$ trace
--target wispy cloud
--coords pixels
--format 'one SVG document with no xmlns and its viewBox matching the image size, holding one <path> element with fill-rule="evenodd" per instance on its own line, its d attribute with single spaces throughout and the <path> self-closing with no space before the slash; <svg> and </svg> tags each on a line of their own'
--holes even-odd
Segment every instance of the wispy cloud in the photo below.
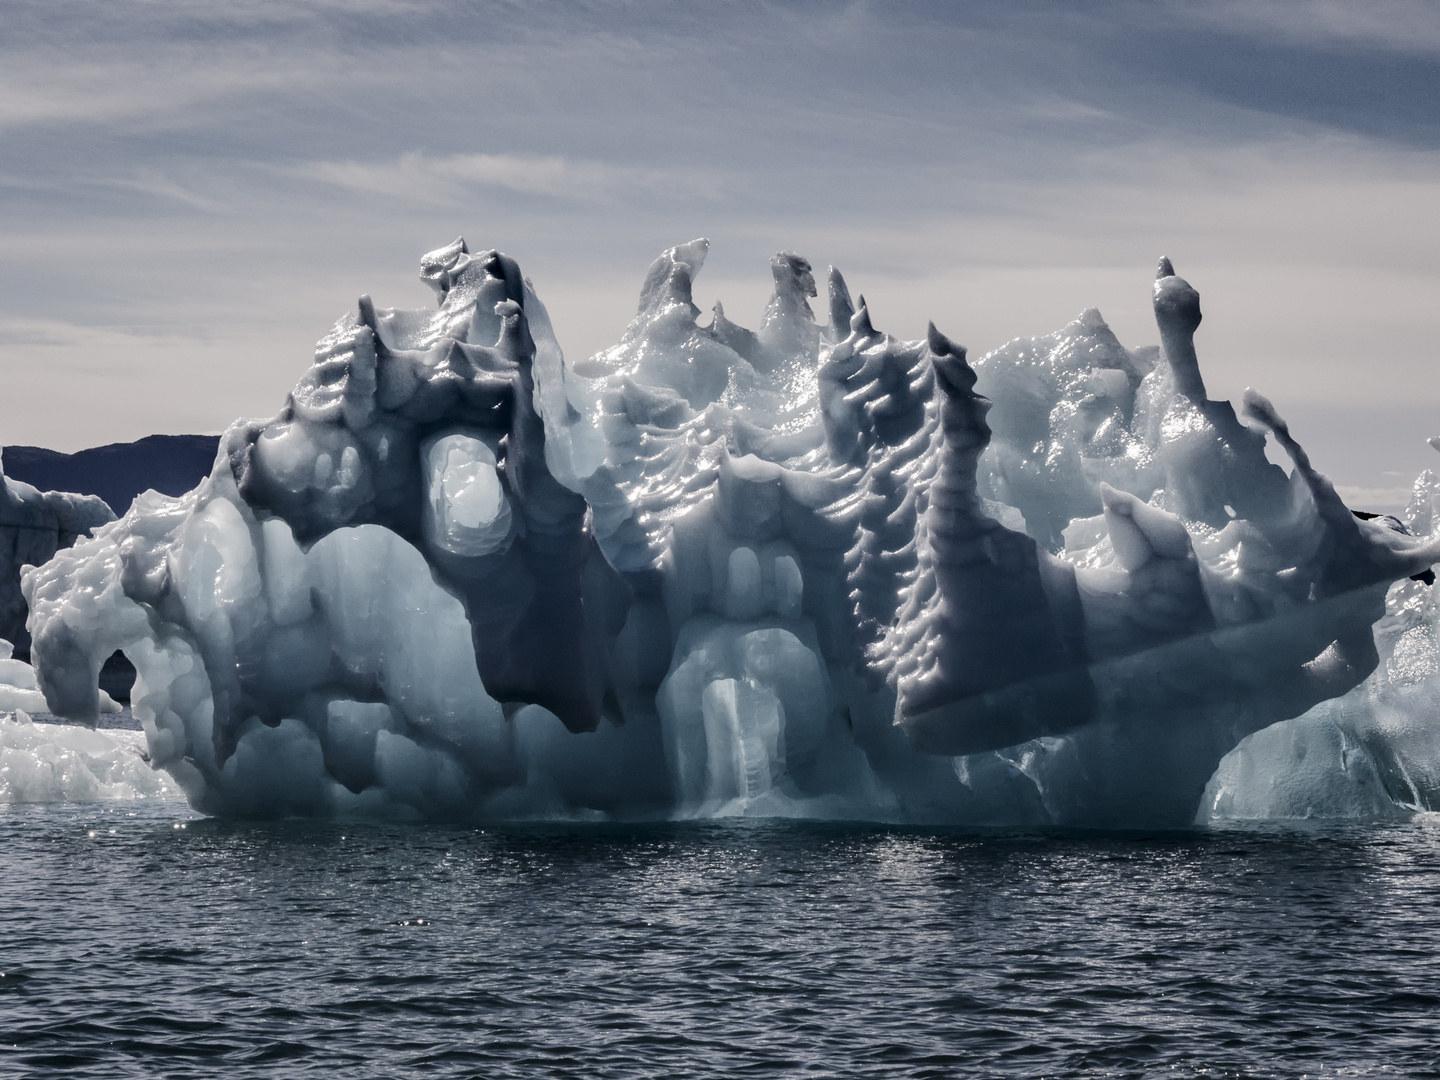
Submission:
<svg viewBox="0 0 1440 1080">
<path fill-rule="evenodd" d="M 159 171 L 151 169 L 137 169 L 132 175 L 101 178 L 94 181 L 103 186 L 136 192 L 168 201 L 177 202 L 192 208 L 212 213 L 222 211 L 225 207 L 221 201 L 198 193 Z"/>
<path fill-rule="evenodd" d="M 1180 3 L 1171 8 L 1183 18 L 1237 33 L 1257 34 L 1285 43 L 1332 48 L 1375 49 L 1408 54 L 1440 54 L 1440 5 L 1428 0 L 1225 0 L 1206 4 Z"/>
<path fill-rule="evenodd" d="M 95 353 L 94 371 L 106 370 L 105 351 L 119 348 L 158 347 L 178 342 L 194 343 L 209 343 L 215 336 L 210 328 L 197 325 L 158 324 L 142 325 L 88 325 L 56 319 L 14 318 L 0 318 L 0 345 L 78 351 L 88 349 Z"/>
<path fill-rule="evenodd" d="M 1434 58 L 1440 57 L 1440 4 L 1433 0 L 1161 0 L 972 0 L 965 2 L 715 0 L 707 6 L 620 0 L 2 0 L 0 63 L 0 435 L 77 446 L 156 431 L 219 427 L 235 412 L 263 414 L 278 405 L 328 323 L 362 291 L 420 304 L 413 258 L 458 233 L 516 256 L 541 289 L 571 355 L 611 345 L 629 317 L 646 264 L 663 247 L 704 233 L 716 242 L 698 289 L 753 326 L 769 294 L 768 254 L 785 246 L 842 266 L 885 330 L 914 337 L 931 317 L 980 352 L 1018 334 L 1045 333 L 1096 304 L 1128 344 L 1154 341 L 1148 282 L 1156 256 L 1166 252 L 1205 294 L 1204 364 L 1217 394 L 1256 384 L 1285 404 L 1369 401 L 1377 430 L 1394 428 L 1395 404 L 1440 401 L 1433 369 L 1440 150 Z M 1316 460 L 1409 463 L 1394 450 L 1338 443 L 1338 421 L 1316 424 Z M 1341 481 L 1387 491 L 1401 482 L 1358 464 Z"/>
<path fill-rule="evenodd" d="M 715 200 L 723 196 L 724 180 L 715 173 L 655 167 L 626 166 L 555 156 L 476 153 L 431 157 L 415 150 L 389 161 L 308 161 L 291 170 L 302 177 L 354 191 L 422 202 L 460 204 L 478 187 L 495 187 L 526 194 L 582 201 L 608 201 L 631 195 L 668 195 Z"/>
<path fill-rule="evenodd" d="M 259 56 L 215 55 L 208 49 L 158 48 L 159 63 L 143 64 L 126 57 L 77 63 L 47 52 L 27 58 L 8 53 L 0 73 L 0 130 L 79 122 L 98 123 L 136 117 L 184 116 L 194 105 L 244 92 L 281 91 L 299 92 L 309 86 L 326 84 L 338 63 L 319 56 L 307 65 L 288 64 Z"/>
</svg>

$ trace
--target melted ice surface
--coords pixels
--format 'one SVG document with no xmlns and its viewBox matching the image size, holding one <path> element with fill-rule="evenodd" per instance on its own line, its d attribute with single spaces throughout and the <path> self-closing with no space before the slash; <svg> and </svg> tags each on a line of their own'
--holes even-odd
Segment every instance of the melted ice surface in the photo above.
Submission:
<svg viewBox="0 0 1440 1080">
<path fill-rule="evenodd" d="M 1430 479 L 1405 522 L 1353 516 L 1267 399 L 1248 391 L 1240 410 L 1207 397 L 1194 342 L 1200 295 L 1162 259 L 1153 298 L 1161 346 L 1127 349 L 1093 309 L 1049 337 L 1015 341 L 976 361 L 936 327 L 914 342 L 884 334 L 835 268 L 826 275 L 827 319 L 815 319 L 816 273 L 789 251 L 771 260 L 774 294 L 755 332 L 716 309 L 706 324 L 690 298 L 709 246 L 701 239 L 662 252 L 645 276 L 635 317 L 616 346 L 577 364 L 564 358 L 543 305 L 513 259 L 457 242 L 423 256 L 421 275 L 440 301 L 434 310 L 379 309 L 367 296 L 318 344 L 314 361 L 274 419 L 232 425 L 209 480 L 179 500 L 152 494 L 23 578 L 36 664 L 34 687 L 58 714 L 94 722 L 98 665 L 121 648 L 140 672 L 133 699 L 149 755 L 204 812 L 241 815 L 361 813 L 484 818 L 802 816 L 975 823 L 1178 824 L 1221 817 L 1385 814 L 1440 801 L 1440 749 L 1430 737 L 1436 626 L 1429 586 L 1415 582 L 1440 555 Z M 1265 457 L 1272 436 L 1294 463 L 1287 473 Z"/>
</svg>

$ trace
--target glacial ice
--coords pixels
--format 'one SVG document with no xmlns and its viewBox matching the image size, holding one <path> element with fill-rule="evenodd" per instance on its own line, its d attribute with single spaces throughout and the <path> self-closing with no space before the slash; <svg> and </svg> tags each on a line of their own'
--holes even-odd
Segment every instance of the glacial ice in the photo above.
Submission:
<svg viewBox="0 0 1440 1080">
<path fill-rule="evenodd" d="M 182 792 L 167 773 L 151 768 L 145 758 L 144 736 L 140 731 L 113 729 L 97 730 L 74 724 L 36 723 L 22 710 L 0 715 L 0 804 L 23 803 L 86 802 L 179 796 Z"/>
<path fill-rule="evenodd" d="M 8 478 L 0 466 L 0 637 L 26 650 L 30 641 L 26 627 L 27 609 L 20 590 L 20 574 L 23 566 L 40 564 L 96 527 L 115 519 L 110 509 L 99 497 L 57 492 L 42 492 L 29 484 Z"/>
<path fill-rule="evenodd" d="M 421 276 L 438 297 L 436 310 L 379 309 L 367 296 L 335 326 L 275 418 L 231 425 L 209 478 L 179 499 L 154 494 L 23 576 L 38 687 L 56 714 L 94 723 L 99 664 L 119 648 L 139 672 L 132 699 L 150 757 L 204 813 L 239 815 L 360 813 L 492 818 L 784 815 L 981 824 L 1174 825 L 1226 817 L 1380 814 L 1440 804 L 1440 751 L 1427 708 L 1440 688 L 1434 599 L 1420 579 L 1440 556 L 1433 479 L 1422 479 L 1408 522 L 1352 515 L 1265 398 L 1248 391 L 1241 411 L 1207 396 L 1194 344 L 1200 297 L 1163 259 L 1153 293 L 1161 347 L 1127 350 L 1093 309 L 1050 337 L 1015 341 L 975 361 L 935 326 L 918 342 L 885 335 L 834 267 L 826 274 L 826 321 L 815 320 L 816 273 L 790 251 L 771 260 L 774 294 L 754 333 L 716 309 L 705 324 L 691 294 L 709 247 L 702 239 L 664 251 L 646 274 L 635 317 L 617 345 L 577 364 L 565 359 L 535 288 L 511 258 L 456 242 L 422 257 Z M 1291 458 L 1289 473 L 1266 459 L 1267 435 Z"/>
<path fill-rule="evenodd" d="M 44 696 L 40 691 L 33 669 L 30 665 L 14 657 L 13 644 L 0 638 L 0 713 L 24 710 L 31 712 L 44 712 L 47 706 Z"/>
<path fill-rule="evenodd" d="M 1206 787 L 1197 819 L 1361 818 L 1440 810 L 1440 726 L 1436 722 L 1440 691 L 1440 608 L 1434 590 L 1420 581 L 1405 580 L 1389 589 L 1386 611 L 1373 630 L 1380 663 L 1365 681 L 1343 696 L 1321 702 L 1302 716 L 1249 736 L 1227 755 Z M 1440 488 L 1435 475 L 1427 471 L 1418 479 L 1403 521 L 1393 523 L 1416 532 L 1430 532 Z"/>
</svg>

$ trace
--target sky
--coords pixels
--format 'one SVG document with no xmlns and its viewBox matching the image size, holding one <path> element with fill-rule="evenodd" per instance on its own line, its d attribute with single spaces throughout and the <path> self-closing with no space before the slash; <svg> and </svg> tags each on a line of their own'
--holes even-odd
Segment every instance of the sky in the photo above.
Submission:
<svg viewBox="0 0 1440 1080">
<path fill-rule="evenodd" d="M 1397 510 L 1416 472 L 1440 461 L 1423 440 L 1440 431 L 1440 4 L 1419 0 L 840 3 L 335 0 L 0 0 L 0 442 L 70 450 L 162 432 L 220 432 L 233 418 L 274 415 L 328 327 L 367 292 L 383 307 L 432 303 L 417 275 L 419 255 L 463 235 L 474 251 L 496 246 L 517 259 L 548 306 L 567 356 L 580 359 L 616 342 L 631 317 L 647 265 L 664 248 L 704 235 L 713 243 L 695 298 L 754 328 L 770 291 L 769 255 L 784 248 L 841 268 L 882 331 L 915 339 L 930 319 L 977 357 L 1015 337 L 1048 334 L 1093 305 L 1131 347 L 1157 341 L 1149 300 L 1156 259 L 1166 254 L 1203 296 L 1198 348 L 1211 397 L 1236 397 L 1249 385 L 1268 395 L 1353 506 Z"/>
</svg>

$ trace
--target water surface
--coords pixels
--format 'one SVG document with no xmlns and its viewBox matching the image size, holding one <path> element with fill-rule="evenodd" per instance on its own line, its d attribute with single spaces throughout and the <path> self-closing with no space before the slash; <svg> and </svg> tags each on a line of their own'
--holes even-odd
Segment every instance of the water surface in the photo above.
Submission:
<svg viewBox="0 0 1440 1080">
<path fill-rule="evenodd" d="M 1338 828 L 1264 828 L 1166 834 L 978 833 L 790 823 L 505 828 L 298 822 L 230 823 L 200 819 L 176 802 L 0 808 L 0 1073 L 42 1076 L 300 1076 L 667 1077 L 765 1075 L 931 1077 L 1440 1075 L 1440 826 L 1431 819 Z"/>
</svg>

